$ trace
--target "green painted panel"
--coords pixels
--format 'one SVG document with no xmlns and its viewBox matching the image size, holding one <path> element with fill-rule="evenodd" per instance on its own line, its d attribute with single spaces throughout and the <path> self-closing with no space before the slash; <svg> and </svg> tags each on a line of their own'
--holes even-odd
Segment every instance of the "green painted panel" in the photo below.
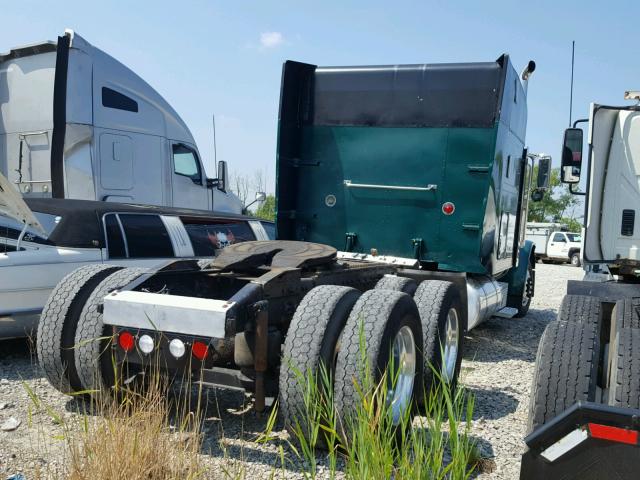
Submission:
<svg viewBox="0 0 640 480">
<path fill-rule="evenodd" d="M 389 128 L 316 126 L 302 128 L 300 159 L 297 169 L 296 184 L 289 186 L 297 191 L 296 239 L 329 244 L 345 250 L 346 233 L 357 234 L 354 251 L 368 252 L 374 247 L 380 254 L 414 257 L 413 239 L 422 238 L 421 260 L 438 262 L 442 268 L 480 273 L 485 271 L 479 254 L 496 137 L 496 129 L 466 128 Z M 344 180 L 359 184 L 418 187 L 434 184 L 438 185 L 437 191 L 415 191 L 345 187 Z M 457 206 L 454 214 L 446 217 L 440 207 L 448 200 Z"/>
</svg>

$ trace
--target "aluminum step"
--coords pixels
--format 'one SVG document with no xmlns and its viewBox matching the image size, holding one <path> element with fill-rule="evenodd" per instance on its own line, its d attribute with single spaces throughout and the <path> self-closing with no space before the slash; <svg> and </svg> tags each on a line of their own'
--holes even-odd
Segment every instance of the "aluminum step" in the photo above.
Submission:
<svg viewBox="0 0 640 480">
<path fill-rule="evenodd" d="M 504 318 L 512 318 L 518 313 L 518 309 L 511 307 L 503 307 L 503 308 L 495 313 L 494 316 Z"/>
</svg>

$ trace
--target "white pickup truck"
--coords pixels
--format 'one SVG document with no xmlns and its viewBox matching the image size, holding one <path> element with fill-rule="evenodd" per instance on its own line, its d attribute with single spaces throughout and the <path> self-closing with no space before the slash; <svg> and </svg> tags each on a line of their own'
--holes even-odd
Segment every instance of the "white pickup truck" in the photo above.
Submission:
<svg viewBox="0 0 640 480">
<path fill-rule="evenodd" d="M 581 245 L 582 239 L 580 233 L 568 232 L 566 225 L 557 223 L 529 222 L 526 229 L 526 239 L 532 241 L 535 245 L 535 251 L 536 259 L 540 259 L 543 262 L 568 262 L 577 267 L 581 266 Z"/>
</svg>

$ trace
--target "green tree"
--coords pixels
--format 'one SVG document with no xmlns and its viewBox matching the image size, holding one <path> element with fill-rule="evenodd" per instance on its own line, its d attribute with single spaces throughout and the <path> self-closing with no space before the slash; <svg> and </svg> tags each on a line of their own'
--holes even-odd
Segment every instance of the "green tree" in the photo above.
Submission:
<svg viewBox="0 0 640 480">
<path fill-rule="evenodd" d="M 275 195 L 267 195 L 266 199 L 262 203 L 255 211 L 254 215 L 259 218 L 271 221 L 275 221 Z"/>
<path fill-rule="evenodd" d="M 549 188 L 544 194 L 543 199 L 539 202 L 534 202 L 530 201 L 529 205 L 528 222 L 554 222 L 567 224 L 571 231 L 580 231 L 581 225 L 579 218 L 582 216 L 576 214 L 581 204 L 578 197 L 572 194 L 569 190 L 569 186 L 560 182 L 560 168 L 550 170 Z M 537 165 L 533 173 L 533 179 L 537 178 Z"/>
</svg>

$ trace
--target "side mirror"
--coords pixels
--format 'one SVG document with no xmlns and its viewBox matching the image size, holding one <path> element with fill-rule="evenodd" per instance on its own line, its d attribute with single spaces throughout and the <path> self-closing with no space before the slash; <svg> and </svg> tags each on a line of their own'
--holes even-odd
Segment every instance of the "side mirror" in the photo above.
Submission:
<svg viewBox="0 0 640 480">
<path fill-rule="evenodd" d="M 549 188 L 550 177 L 551 161 L 552 160 L 550 156 L 539 157 L 538 164 L 538 172 L 536 181 L 536 185 L 538 189 L 545 190 Z"/>
<path fill-rule="evenodd" d="M 544 197 L 544 193 L 542 190 L 536 189 L 532 191 L 531 196 L 531 201 L 536 202 L 541 202 Z"/>
<path fill-rule="evenodd" d="M 565 129 L 563 145 L 561 168 L 561 180 L 563 183 L 576 184 L 580 181 L 582 158 L 583 134 L 582 129 L 574 128 Z"/>
<path fill-rule="evenodd" d="M 226 187 L 228 183 L 228 178 L 227 165 L 226 161 L 222 160 L 218 162 L 217 183 L 217 188 L 222 191 L 226 193 Z"/>
<path fill-rule="evenodd" d="M 264 192 L 256 192 L 255 198 L 255 202 L 264 202 L 266 199 L 266 193 Z"/>
</svg>

